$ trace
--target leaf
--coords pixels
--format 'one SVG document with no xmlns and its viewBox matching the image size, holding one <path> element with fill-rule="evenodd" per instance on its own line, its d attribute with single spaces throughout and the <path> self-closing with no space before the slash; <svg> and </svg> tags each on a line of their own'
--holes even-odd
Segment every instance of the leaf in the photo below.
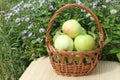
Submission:
<svg viewBox="0 0 120 80">
<path fill-rule="evenodd" d="M 107 25 L 103 25 L 104 28 L 109 28 L 111 27 Z"/>
<path fill-rule="evenodd" d="M 118 40 L 113 40 L 112 43 L 116 44 L 120 44 L 120 41 Z"/>
<path fill-rule="evenodd" d="M 93 32 L 97 29 L 96 28 L 94 25 L 91 29 L 92 33 Z"/>
<path fill-rule="evenodd" d="M 105 40 L 104 45 L 106 45 L 113 40 L 111 39 L 113 38 L 108 38 L 108 36 Z"/>
<path fill-rule="evenodd" d="M 120 52 L 120 49 L 116 48 L 114 48 L 110 50 L 110 54 L 116 54 Z"/>
<path fill-rule="evenodd" d="M 120 31 L 116 31 L 112 33 L 114 33 L 114 35 L 116 35 L 120 36 Z"/>
<path fill-rule="evenodd" d="M 88 31 L 88 34 L 92 35 L 96 41 L 97 36 L 96 35 L 96 34 L 90 31 Z"/>
<path fill-rule="evenodd" d="M 119 53 L 115 55 L 117 56 L 117 57 L 120 62 L 120 53 Z"/>
<path fill-rule="evenodd" d="M 32 40 L 31 43 L 34 44 L 38 41 L 35 40 Z"/>
</svg>

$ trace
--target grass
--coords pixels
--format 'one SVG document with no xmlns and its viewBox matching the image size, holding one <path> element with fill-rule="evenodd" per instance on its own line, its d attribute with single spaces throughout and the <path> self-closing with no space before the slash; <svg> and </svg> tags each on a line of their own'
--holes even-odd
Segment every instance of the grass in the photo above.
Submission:
<svg viewBox="0 0 120 80">
<path fill-rule="evenodd" d="M 0 19 L 0 23 L 1 21 L 0 26 L 0 80 L 18 80 L 18 79 L 30 62 L 26 62 L 28 61 L 21 58 L 22 54 L 22 50 L 18 48 L 19 49 L 13 49 L 12 51 L 12 48 L 11 50 L 12 46 L 17 46 L 21 43 L 18 43 L 17 38 L 16 36 L 16 39 L 12 39 L 15 34 L 14 34 L 15 32 L 11 26 L 13 25 L 9 22 L 4 21 L 3 17 L 1 15 Z M 15 1 L 9 0 L 3 0 L 5 1 L 0 0 L 0 10 L 3 10 L 7 12 L 9 11 L 11 7 L 15 6 L 18 2 L 17 1 L 19 0 L 13 0 Z"/>
<path fill-rule="evenodd" d="M 18 80 L 19 78 L 30 63 L 33 59 L 40 57 L 42 53 L 43 54 L 45 55 L 48 53 L 44 51 L 45 47 L 45 46 L 42 45 L 46 43 L 41 41 L 45 41 L 40 38 L 45 38 L 45 36 L 41 36 L 45 34 L 43 31 L 45 30 L 42 28 L 40 28 L 40 25 L 44 26 L 42 22 L 41 21 L 41 24 L 39 20 L 43 19 L 42 17 L 38 20 L 39 24 L 38 22 L 37 24 L 37 20 L 33 20 L 37 18 L 36 17 L 35 13 L 31 13 L 30 11 L 32 11 L 28 9 L 24 12 L 25 11 L 20 12 L 14 16 L 9 19 L 10 20 L 5 20 L 4 13 L 4 12 L 0 14 L 0 80 Z M 21 2 L 21 0 L 4 0 L 4 2 L 1 1 L 3 0 L 0 0 L 0 2 L 2 2 L 0 7 L 0 11 L 5 11 L 5 13 L 9 13 L 11 11 L 10 9 L 17 5 L 17 4 Z M 20 17 L 23 17 L 29 14 L 30 14 L 30 16 L 33 16 L 33 18 L 31 21 L 27 22 L 21 22 L 24 23 L 19 26 L 15 21 L 16 19 Z M 28 29 L 28 27 L 32 22 L 32 21 L 36 22 L 35 28 L 36 29 Z M 28 37 L 33 30 L 34 34 L 28 39 L 22 39 L 24 36 L 28 38 Z M 20 33 L 25 30 L 27 29 L 30 31 L 24 35 Z M 24 4 L 27 3 L 28 0 L 24 0 Z M 39 31 L 39 28 L 42 29 L 42 32 Z M 36 39 L 39 39 L 37 43 Z M 39 16 L 38 14 L 37 12 L 37 16 Z M 42 10 L 40 13 L 43 12 Z M 47 16 L 46 18 L 48 18 Z"/>
</svg>

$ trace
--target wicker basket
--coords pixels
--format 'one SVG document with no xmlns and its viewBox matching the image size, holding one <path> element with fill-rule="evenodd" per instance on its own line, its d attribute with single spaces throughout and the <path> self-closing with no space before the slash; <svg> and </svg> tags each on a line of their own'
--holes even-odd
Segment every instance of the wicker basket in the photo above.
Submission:
<svg viewBox="0 0 120 80">
<path fill-rule="evenodd" d="M 52 17 L 48 25 L 46 33 L 46 43 L 49 55 L 50 61 L 52 65 L 52 66 L 56 73 L 61 75 L 68 76 L 80 76 L 85 75 L 91 72 L 97 65 L 99 61 L 100 56 L 103 46 L 104 39 L 104 35 L 103 30 L 96 15 L 88 8 L 82 5 L 78 4 L 66 4 L 66 5 L 57 10 L 53 16 Z M 99 32 L 99 47 L 97 49 L 83 52 L 67 51 L 55 49 L 53 45 L 52 40 L 49 34 L 50 34 L 50 30 L 53 23 L 57 15 L 62 11 L 69 8 L 73 8 L 71 7 L 77 7 L 85 10 L 91 14 L 91 15 L 94 19 L 97 25 Z"/>
</svg>

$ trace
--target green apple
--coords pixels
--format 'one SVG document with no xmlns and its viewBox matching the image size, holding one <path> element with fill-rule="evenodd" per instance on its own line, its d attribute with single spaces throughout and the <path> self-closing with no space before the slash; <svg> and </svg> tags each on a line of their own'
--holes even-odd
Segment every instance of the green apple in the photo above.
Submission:
<svg viewBox="0 0 120 80">
<path fill-rule="evenodd" d="M 84 51 L 91 50 L 95 48 L 95 41 L 93 37 L 87 34 L 83 34 L 85 35 L 80 35 L 76 37 L 74 41 L 75 49 L 78 51 Z"/>
<path fill-rule="evenodd" d="M 85 29 L 82 27 L 81 26 L 76 20 L 72 19 L 68 20 L 67 21 L 63 23 L 62 27 L 62 31 L 72 38 L 74 38 L 80 34 L 82 33 L 86 33 Z"/>
<path fill-rule="evenodd" d="M 66 33 L 59 32 L 61 33 L 56 34 L 53 38 L 53 42 L 55 42 L 55 40 L 56 40 L 58 36 L 65 34 Z"/>
<path fill-rule="evenodd" d="M 57 36 L 54 42 L 54 44 L 55 48 L 61 50 L 72 51 L 73 49 L 73 41 L 68 35 L 64 34 Z"/>
</svg>

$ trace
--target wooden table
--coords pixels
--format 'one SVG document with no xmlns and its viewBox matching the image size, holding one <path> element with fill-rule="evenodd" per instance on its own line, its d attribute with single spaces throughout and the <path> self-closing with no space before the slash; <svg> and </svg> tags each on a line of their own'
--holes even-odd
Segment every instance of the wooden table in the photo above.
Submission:
<svg viewBox="0 0 120 80">
<path fill-rule="evenodd" d="M 100 61 L 99 65 L 98 66 L 90 75 L 78 77 L 69 77 L 58 75 L 55 73 L 49 61 L 49 58 L 41 57 L 43 58 L 40 58 L 32 62 L 20 78 L 19 80 L 120 80 L 120 63 L 116 62 L 106 61 Z"/>
</svg>

